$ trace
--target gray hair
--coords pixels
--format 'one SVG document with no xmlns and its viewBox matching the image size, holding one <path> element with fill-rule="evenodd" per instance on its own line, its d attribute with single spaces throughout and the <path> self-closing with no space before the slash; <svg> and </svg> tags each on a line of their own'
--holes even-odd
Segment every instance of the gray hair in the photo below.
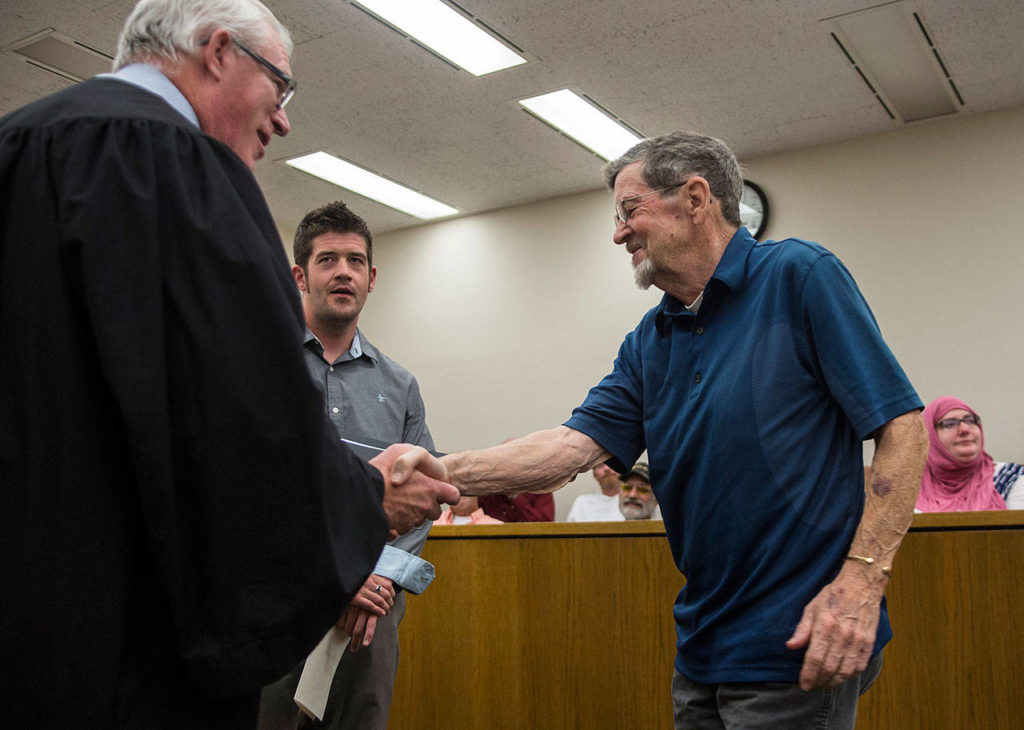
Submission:
<svg viewBox="0 0 1024 730">
<path fill-rule="evenodd" d="M 277 34 L 285 46 L 286 52 L 290 57 L 293 47 L 290 33 L 259 0 L 139 0 L 127 20 L 119 38 L 117 54 L 113 64 L 114 71 L 132 63 L 162 59 L 176 66 L 181 62 L 181 54 L 192 56 L 202 41 L 220 27 L 247 45 L 260 50 Z"/>
<path fill-rule="evenodd" d="M 669 187 L 685 180 L 690 175 L 699 175 L 707 181 L 712 195 L 720 200 L 724 218 L 731 224 L 740 225 L 739 206 L 743 183 L 739 164 L 735 156 L 722 140 L 692 132 L 676 131 L 668 134 L 643 140 L 631 148 L 623 155 L 605 165 L 602 171 L 607 186 L 613 190 L 616 177 L 627 166 L 636 162 L 643 162 L 642 176 L 645 183 L 654 190 Z M 662 197 L 671 192 L 666 190 Z"/>
</svg>

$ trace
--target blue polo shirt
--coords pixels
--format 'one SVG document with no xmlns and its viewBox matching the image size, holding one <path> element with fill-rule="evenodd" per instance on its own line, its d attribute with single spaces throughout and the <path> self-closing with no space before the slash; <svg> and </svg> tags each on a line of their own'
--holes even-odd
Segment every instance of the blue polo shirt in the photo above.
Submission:
<svg viewBox="0 0 1024 730">
<path fill-rule="evenodd" d="M 595 387 L 565 425 L 587 434 L 610 452 L 622 472 L 648 449 L 652 485 L 660 504 L 673 557 L 687 580 L 673 608 L 677 627 L 677 670 L 699 682 L 797 681 L 804 652 L 785 648 L 806 604 L 838 573 L 863 511 L 863 440 L 888 421 L 922 404 L 885 342 L 867 304 L 847 270 L 835 256 L 815 243 L 795 239 L 757 243 L 743 226 L 731 240 L 707 286 L 698 313 L 689 312 L 667 293 L 622 343 L 611 373 Z M 875 653 L 892 636 L 883 601 Z"/>
</svg>

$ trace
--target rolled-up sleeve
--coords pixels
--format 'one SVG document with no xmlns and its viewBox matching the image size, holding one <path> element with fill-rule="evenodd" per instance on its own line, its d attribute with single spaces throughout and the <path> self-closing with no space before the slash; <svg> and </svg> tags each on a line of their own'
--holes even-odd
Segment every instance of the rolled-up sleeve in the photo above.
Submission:
<svg viewBox="0 0 1024 730">
<path fill-rule="evenodd" d="M 427 588 L 434 578 L 435 574 L 434 566 L 429 562 L 403 550 L 390 545 L 385 545 L 373 573 L 389 578 L 397 585 L 413 594 L 420 594 Z"/>
</svg>

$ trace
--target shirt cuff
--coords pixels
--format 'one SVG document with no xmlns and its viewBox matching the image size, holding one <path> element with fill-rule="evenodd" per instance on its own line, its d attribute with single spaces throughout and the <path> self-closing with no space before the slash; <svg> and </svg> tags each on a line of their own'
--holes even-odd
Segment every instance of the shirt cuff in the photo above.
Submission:
<svg viewBox="0 0 1024 730">
<path fill-rule="evenodd" d="M 402 588 L 413 594 L 420 594 L 427 588 L 434 578 L 435 574 L 434 566 L 425 560 L 402 550 L 386 544 L 372 573 L 388 578 Z"/>
</svg>

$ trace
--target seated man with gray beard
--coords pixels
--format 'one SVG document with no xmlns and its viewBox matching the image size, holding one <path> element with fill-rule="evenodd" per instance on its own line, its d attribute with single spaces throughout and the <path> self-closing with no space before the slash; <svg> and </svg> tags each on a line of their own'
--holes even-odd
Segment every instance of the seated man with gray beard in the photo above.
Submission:
<svg viewBox="0 0 1024 730">
<path fill-rule="evenodd" d="M 660 519 L 657 500 L 651 488 L 648 463 L 640 461 L 622 479 L 619 497 L 619 509 L 625 520 L 635 520 Z"/>
</svg>

